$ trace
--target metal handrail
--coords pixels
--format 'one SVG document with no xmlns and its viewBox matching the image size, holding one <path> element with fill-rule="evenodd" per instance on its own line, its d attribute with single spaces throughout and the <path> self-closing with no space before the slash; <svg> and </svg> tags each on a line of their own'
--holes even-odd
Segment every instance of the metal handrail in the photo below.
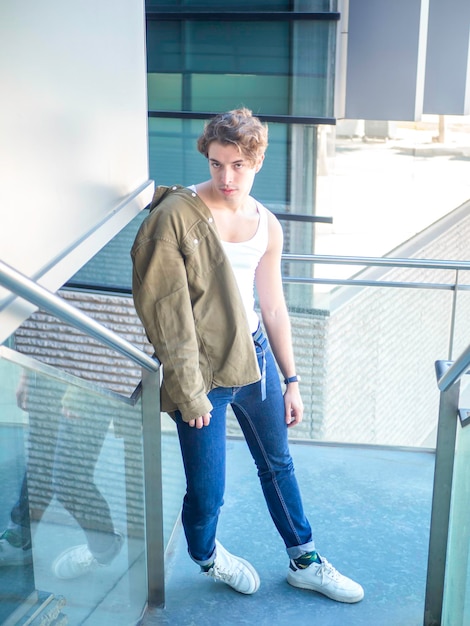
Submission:
<svg viewBox="0 0 470 626">
<path fill-rule="evenodd" d="M 470 262 L 466 261 L 448 260 L 418 259 L 387 257 L 368 257 L 304 254 L 282 254 L 283 261 L 301 261 L 322 264 L 356 265 L 363 266 L 397 267 L 418 268 L 459 271 L 460 270 L 470 270 Z M 449 285 L 441 284 L 371 281 L 352 279 L 343 280 L 287 277 L 282 280 L 286 282 L 353 285 L 368 286 L 411 287 L 442 289 L 449 289 L 457 291 L 457 284 Z M 438 388 L 443 392 L 447 391 L 470 368 L 470 344 L 447 370 L 438 381 Z M 465 285 L 458 285 L 459 289 L 470 288 Z"/>
<path fill-rule="evenodd" d="M 467 371 L 470 366 L 470 344 L 453 363 L 449 369 L 445 372 L 438 382 L 438 388 L 443 392 L 447 391 L 452 385 L 460 379 L 463 374 Z"/>
<path fill-rule="evenodd" d="M 356 265 L 364 266 L 362 265 L 374 266 L 420 268 L 433 269 L 470 270 L 470 261 L 446 260 L 420 259 L 416 259 L 392 257 L 368 257 L 308 254 L 282 254 L 282 261 L 299 261 L 323 264 Z"/>
<path fill-rule="evenodd" d="M 464 270 L 470 271 L 470 262 L 453 260 L 439 260 L 384 257 L 368 257 L 325 255 L 296 254 L 284 253 L 281 261 L 296 261 L 320 264 L 395 267 L 446 270 Z M 456 283 L 440 283 L 397 281 L 370 280 L 346 278 L 328 278 L 287 276 L 283 274 L 282 279 L 284 283 L 334 285 L 370 287 L 387 287 L 444 290 L 456 290 Z M 81 283 L 70 281 L 63 287 L 74 290 L 97 290 L 110 293 L 131 295 L 130 287 L 114 285 L 100 285 L 81 282 Z M 470 285 L 461 284 L 457 287 L 463 291 L 470 290 Z"/>
<path fill-rule="evenodd" d="M 296 261 L 319 264 L 370 266 L 397 268 L 431 269 L 438 270 L 453 270 L 458 275 L 459 270 L 470 271 L 470 261 L 448 260 L 416 259 L 392 257 L 366 257 L 327 255 L 304 254 L 282 254 L 282 261 Z M 375 278 L 371 279 L 347 278 L 343 279 L 337 278 L 319 278 L 315 276 L 283 276 L 283 282 L 294 284 L 309 284 L 360 287 L 416 288 L 423 289 L 457 291 L 457 290 L 466 291 L 470 290 L 470 285 L 453 283 L 443 283 L 379 280 Z"/>
<path fill-rule="evenodd" d="M 158 371 L 160 364 L 156 359 L 149 356 L 113 331 L 107 328 L 70 304 L 5 263 L 0 260 L 0 284 L 15 294 L 35 305 L 97 340 L 128 358 L 135 363 L 149 371 Z"/>
<path fill-rule="evenodd" d="M 153 359 L 109 329 L 103 326 L 56 295 L 50 292 L 0 260 L 0 283 L 14 293 L 49 312 L 115 350 L 146 369 L 157 371 L 160 365 L 157 360 Z M 470 270 L 470 262 L 451 260 L 440 260 L 385 257 L 367 257 L 327 255 L 283 254 L 282 259 L 286 261 L 299 261 L 323 264 L 358 265 L 456 270 Z M 445 391 L 456 382 L 470 365 L 470 346 L 442 377 L 438 384 L 440 390 Z M 302 278 L 301 281 L 327 281 L 351 284 L 351 279 L 336 281 L 332 279 L 310 279 Z M 286 277 L 286 282 L 296 281 L 295 277 Z M 434 285 L 438 288 L 446 288 L 448 285 Z M 399 286 L 404 286 L 408 283 L 400 283 Z M 428 285 L 420 284 L 421 288 Z"/>
</svg>

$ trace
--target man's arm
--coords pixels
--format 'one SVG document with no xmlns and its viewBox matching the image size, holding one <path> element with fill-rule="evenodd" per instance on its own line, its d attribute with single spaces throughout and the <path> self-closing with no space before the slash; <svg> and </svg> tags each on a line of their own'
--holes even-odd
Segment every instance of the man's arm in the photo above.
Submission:
<svg viewBox="0 0 470 626">
<path fill-rule="evenodd" d="M 209 413 L 213 407 L 207 397 L 205 386 L 199 366 L 199 352 L 183 257 L 176 243 L 149 237 L 143 239 L 143 244 L 133 248 L 133 292 L 135 307 L 155 351 L 157 358 L 162 362 L 165 387 L 173 401 L 181 412 L 186 422 Z"/>
<path fill-rule="evenodd" d="M 295 362 L 291 334 L 291 325 L 283 291 L 281 272 L 281 259 L 283 243 L 283 233 L 279 222 L 272 214 L 268 212 L 268 220 L 269 237 L 268 247 L 260 262 L 256 271 L 256 286 L 259 298 L 262 317 L 275 358 L 284 377 L 287 378 L 296 375 Z M 298 383 L 290 383 L 287 387 L 284 397 L 285 405 L 285 418 L 287 426 L 293 426 L 301 422 L 303 417 L 303 404 L 300 394 Z"/>
</svg>

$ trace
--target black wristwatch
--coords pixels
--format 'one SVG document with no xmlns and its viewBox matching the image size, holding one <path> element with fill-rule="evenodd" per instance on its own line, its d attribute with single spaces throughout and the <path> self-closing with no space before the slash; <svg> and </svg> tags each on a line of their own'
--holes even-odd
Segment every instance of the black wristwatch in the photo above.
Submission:
<svg viewBox="0 0 470 626">
<path fill-rule="evenodd" d="M 290 383 L 300 382 L 300 376 L 296 375 L 289 377 L 284 379 L 284 384 L 287 385 Z"/>
</svg>

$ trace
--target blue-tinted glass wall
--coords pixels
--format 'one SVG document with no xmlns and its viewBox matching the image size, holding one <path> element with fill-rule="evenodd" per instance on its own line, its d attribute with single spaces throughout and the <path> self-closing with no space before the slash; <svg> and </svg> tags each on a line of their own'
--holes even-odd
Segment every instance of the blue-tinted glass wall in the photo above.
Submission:
<svg viewBox="0 0 470 626">
<path fill-rule="evenodd" d="M 245 105 L 259 115 L 287 115 L 287 123 L 269 122 L 269 147 L 263 167 L 255 181 L 253 195 L 273 211 L 315 214 L 317 144 L 317 128 L 315 124 L 293 126 L 289 121 L 294 116 L 309 116 L 319 120 L 333 117 L 334 66 L 337 17 L 327 15 L 320 19 L 295 19 L 294 9 L 326 12 L 335 10 L 335 3 L 322 0 L 299 2 L 254 2 L 246 0 L 221 4 L 213 0 L 169 2 L 147 1 L 147 52 L 149 108 L 149 160 L 150 176 L 157 185 L 192 184 L 208 178 L 207 160 L 196 151 L 196 142 L 205 121 L 191 118 L 191 113 L 213 113 Z M 128 254 L 139 218 L 75 277 L 86 283 L 130 286 L 130 261 Z M 286 236 L 286 251 L 310 253 L 314 251 L 314 228 L 311 224 L 283 223 Z M 193 18 L 197 10 L 230 12 L 212 19 Z M 275 21 L 270 13 L 291 11 Z M 265 20 L 258 14 L 251 20 L 255 11 L 265 11 Z M 172 112 L 173 118 L 157 116 L 163 112 Z M 244 19 L 240 19 L 240 11 L 245 13 Z"/>
<path fill-rule="evenodd" d="M 190 184 L 207 177 L 207 166 L 195 150 L 195 141 L 202 128 L 201 122 L 192 120 L 163 119 L 157 116 L 159 111 L 214 113 L 246 105 L 258 115 L 307 116 L 317 118 L 333 117 L 333 90 L 336 20 L 315 19 L 297 20 L 293 12 L 283 14 L 283 20 L 261 19 L 258 13 L 254 22 L 246 18 L 259 7 L 265 11 L 288 11 L 291 3 L 251 3 L 242 21 L 229 13 L 231 3 L 223 6 L 224 13 L 217 13 L 221 5 L 213 2 L 179 4 L 181 19 L 173 19 L 177 13 L 174 6 L 171 21 L 166 14 L 158 11 L 147 15 L 147 40 L 149 108 L 150 172 L 157 184 Z M 292 153 L 290 125 L 271 125 L 268 157 L 253 192 L 267 204 L 290 209 L 290 167 Z M 213 10 L 217 19 L 196 19 L 188 9 L 195 6 Z M 309 10 L 326 10 L 326 2 L 309 2 Z M 168 3 L 150 2 L 147 7 L 167 7 Z M 237 4 L 238 18 L 241 7 Z"/>
</svg>

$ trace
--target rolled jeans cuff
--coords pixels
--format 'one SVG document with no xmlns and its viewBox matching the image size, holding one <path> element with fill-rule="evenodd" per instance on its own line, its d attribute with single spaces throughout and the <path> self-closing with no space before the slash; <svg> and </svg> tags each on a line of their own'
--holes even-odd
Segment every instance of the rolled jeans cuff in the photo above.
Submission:
<svg viewBox="0 0 470 626">
<path fill-rule="evenodd" d="M 214 550 L 209 559 L 203 560 L 203 561 L 195 559 L 188 550 L 188 553 L 191 559 L 197 564 L 201 567 L 204 567 L 213 563 L 213 562 L 215 558 L 216 550 L 214 547 Z"/>
<path fill-rule="evenodd" d="M 288 548 L 287 549 L 287 553 L 290 559 L 295 559 L 300 557 L 307 552 L 311 552 L 315 551 L 315 544 L 313 540 L 305 544 Z"/>
</svg>

